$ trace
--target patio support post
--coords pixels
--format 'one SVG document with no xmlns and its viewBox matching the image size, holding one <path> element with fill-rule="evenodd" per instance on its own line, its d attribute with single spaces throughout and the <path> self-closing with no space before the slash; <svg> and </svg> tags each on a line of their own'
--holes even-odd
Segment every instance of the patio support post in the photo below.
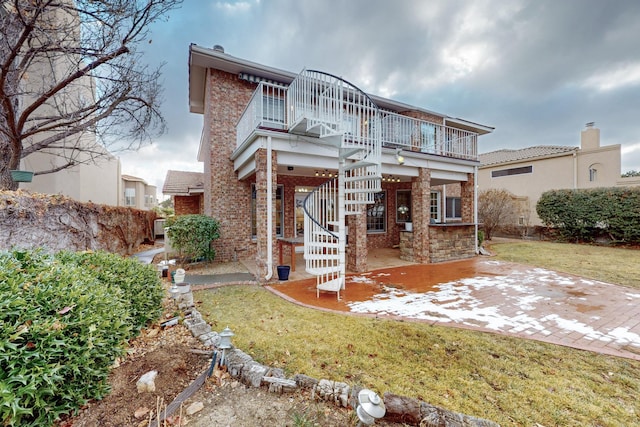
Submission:
<svg viewBox="0 0 640 427">
<path fill-rule="evenodd" d="M 276 253 L 277 245 L 271 244 L 271 256 L 269 256 L 269 237 L 275 242 L 275 227 L 272 227 L 271 236 L 268 235 L 268 216 L 270 215 L 274 224 L 276 223 L 273 217 L 275 213 L 275 193 L 277 186 L 277 155 L 275 151 L 272 152 L 271 165 L 271 170 L 272 192 L 268 195 L 267 174 L 267 149 L 258 149 L 255 155 L 256 169 L 256 237 L 256 275 L 260 281 L 266 281 L 269 271 L 268 263 L 270 258 L 273 264 L 278 258 Z M 271 211 L 268 210 L 268 197 L 271 197 Z M 271 265 L 272 271 L 275 271 L 275 266 Z"/>
<path fill-rule="evenodd" d="M 412 201 L 413 243 L 413 254 L 414 262 L 425 264 L 430 262 L 429 232 L 430 216 L 431 187 L 430 178 L 431 173 L 429 169 L 421 168 L 417 177 L 414 177 L 412 181 Z"/>
<path fill-rule="evenodd" d="M 347 216 L 348 236 L 347 261 L 347 270 L 354 272 L 366 272 L 368 267 L 367 262 L 368 253 L 367 242 L 366 213 L 366 207 L 362 206 L 358 207 L 360 214 L 350 215 Z"/>
</svg>

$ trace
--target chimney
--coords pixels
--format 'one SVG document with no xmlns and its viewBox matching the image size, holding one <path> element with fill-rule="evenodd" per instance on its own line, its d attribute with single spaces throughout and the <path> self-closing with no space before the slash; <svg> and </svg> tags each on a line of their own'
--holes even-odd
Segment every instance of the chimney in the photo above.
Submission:
<svg viewBox="0 0 640 427">
<path fill-rule="evenodd" d="M 600 130 L 595 127 L 595 122 L 588 122 L 585 129 L 581 131 L 581 150 L 586 151 L 594 150 L 600 148 Z"/>
</svg>

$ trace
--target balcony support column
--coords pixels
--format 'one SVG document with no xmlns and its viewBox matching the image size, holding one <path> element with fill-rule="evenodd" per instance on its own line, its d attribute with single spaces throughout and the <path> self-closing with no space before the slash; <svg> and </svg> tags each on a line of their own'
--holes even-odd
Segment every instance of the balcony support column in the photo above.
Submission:
<svg viewBox="0 0 640 427">
<path fill-rule="evenodd" d="M 421 168 L 418 176 L 412 179 L 412 207 L 413 237 L 413 260 L 418 263 L 425 264 L 430 262 L 429 232 L 430 216 L 431 190 L 431 173 L 429 169 Z"/>
</svg>

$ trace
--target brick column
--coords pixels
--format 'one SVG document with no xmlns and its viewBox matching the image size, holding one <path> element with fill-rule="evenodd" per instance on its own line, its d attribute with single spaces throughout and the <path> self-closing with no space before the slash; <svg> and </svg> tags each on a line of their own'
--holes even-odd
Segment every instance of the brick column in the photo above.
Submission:
<svg viewBox="0 0 640 427">
<path fill-rule="evenodd" d="M 268 239 L 267 228 L 267 221 L 268 215 L 272 216 L 273 225 L 271 238 L 273 243 L 272 250 L 272 259 L 273 277 L 277 277 L 278 248 L 276 239 L 275 226 L 276 222 L 275 213 L 275 206 L 276 202 L 275 197 L 277 185 L 277 156 L 275 151 L 272 151 L 272 195 L 267 195 L 267 151 L 264 149 L 260 149 L 255 153 L 256 171 L 256 227 L 257 231 L 256 244 L 256 273 L 260 282 L 264 281 L 268 271 L 267 265 L 268 259 L 268 250 L 267 243 Z M 272 197 L 272 212 L 267 211 L 267 197 Z"/>
<path fill-rule="evenodd" d="M 425 264 L 429 262 L 429 235 L 430 213 L 430 195 L 431 191 L 430 178 L 430 169 L 420 168 L 418 176 L 412 179 L 412 209 L 413 235 L 413 258 L 414 262 Z"/>
<path fill-rule="evenodd" d="M 346 224 L 349 228 L 348 243 L 346 258 L 347 265 L 346 266 L 347 270 L 354 272 L 367 272 L 367 260 L 368 254 L 367 239 L 366 216 L 366 207 L 360 206 L 360 213 L 355 215 L 350 215 L 346 216 Z"/>
<path fill-rule="evenodd" d="M 474 223 L 474 197 L 475 177 L 473 173 L 467 173 L 467 181 L 461 183 L 461 221 L 464 223 Z"/>
</svg>

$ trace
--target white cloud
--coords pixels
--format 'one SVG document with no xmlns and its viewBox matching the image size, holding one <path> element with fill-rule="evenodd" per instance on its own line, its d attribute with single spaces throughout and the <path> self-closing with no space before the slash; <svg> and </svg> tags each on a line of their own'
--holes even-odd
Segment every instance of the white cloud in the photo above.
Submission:
<svg viewBox="0 0 640 427">
<path fill-rule="evenodd" d="M 215 9 L 222 10 L 222 11 L 231 15 L 236 14 L 248 12 L 252 6 L 250 2 L 244 1 L 228 1 L 224 2 L 216 2 L 214 5 Z"/>
<path fill-rule="evenodd" d="M 640 62 L 627 64 L 617 67 L 611 68 L 590 77 L 584 82 L 584 86 L 588 88 L 593 88 L 600 91 L 608 91 L 620 89 L 629 86 L 640 86 Z"/>
</svg>

